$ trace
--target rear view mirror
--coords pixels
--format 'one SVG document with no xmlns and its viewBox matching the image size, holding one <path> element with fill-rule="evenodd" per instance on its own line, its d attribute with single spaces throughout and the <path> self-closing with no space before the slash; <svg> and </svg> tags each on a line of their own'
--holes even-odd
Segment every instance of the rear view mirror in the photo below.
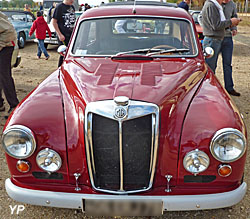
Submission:
<svg viewBox="0 0 250 219">
<path fill-rule="evenodd" d="M 214 54 L 214 50 L 210 47 L 206 47 L 204 50 L 204 54 L 205 58 L 211 58 Z"/>
<path fill-rule="evenodd" d="M 65 55 L 67 48 L 65 45 L 62 45 L 58 47 L 57 51 L 61 56 L 65 56 Z"/>
</svg>

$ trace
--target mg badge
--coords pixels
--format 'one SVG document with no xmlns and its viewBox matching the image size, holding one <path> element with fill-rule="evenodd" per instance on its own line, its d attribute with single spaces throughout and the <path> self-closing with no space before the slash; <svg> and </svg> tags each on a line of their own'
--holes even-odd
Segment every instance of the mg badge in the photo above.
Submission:
<svg viewBox="0 0 250 219">
<path fill-rule="evenodd" d="M 125 109 L 121 107 L 117 107 L 115 110 L 115 117 L 121 119 L 126 117 L 127 116 L 127 112 L 126 109 Z"/>
</svg>

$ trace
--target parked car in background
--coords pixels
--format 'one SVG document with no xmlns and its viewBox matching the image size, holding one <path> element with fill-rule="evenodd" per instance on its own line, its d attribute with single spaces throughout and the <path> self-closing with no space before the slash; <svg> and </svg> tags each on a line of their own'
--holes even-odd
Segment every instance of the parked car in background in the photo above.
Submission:
<svg viewBox="0 0 250 219">
<path fill-rule="evenodd" d="M 196 28 L 198 35 L 199 38 L 201 43 L 202 43 L 204 38 L 203 31 L 203 30 L 200 24 L 199 23 L 198 17 L 201 11 L 197 10 L 189 10 L 189 12 L 192 16 L 194 20 Z"/>
<path fill-rule="evenodd" d="M 29 32 L 34 20 L 35 20 L 35 16 L 30 12 L 26 11 L 19 11 L 3 10 L 2 12 L 8 16 L 8 18 L 14 26 L 17 33 L 18 40 L 18 44 L 19 48 L 24 48 L 26 41 L 32 41 L 35 39 L 35 35 L 33 34 L 30 38 L 29 36 Z"/>
<path fill-rule="evenodd" d="M 186 11 L 173 7 L 166 3 L 146 4 L 135 1 L 126 5 L 113 3 L 85 11 L 77 21 L 68 48 L 63 45 L 57 49 L 65 58 L 63 64 L 26 97 L 15 109 L 5 124 L 2 137 L 2 142 L 11 176 L 5 183 L 6 190 L 9 196 L 15 200 L 31 204 L 44 206 L 81 209 L 87 214 L 105 216 L 111 215 L 144 216 L 160 215 L 165 211 L 198 210 L 229 207 L 240 202 L 248 189 L 244 179 L 244 169 L 247 147 L 247 131 L 240 113 L 233 101 L 203 59 L 212 55 L 211 48 L 206 48 L 204 53 L 198 38 L 193 19 Z M 117 22 L 123 23 L 122 27 L 124 31 L 118 32 L 116 26 Z"/>
</svg>

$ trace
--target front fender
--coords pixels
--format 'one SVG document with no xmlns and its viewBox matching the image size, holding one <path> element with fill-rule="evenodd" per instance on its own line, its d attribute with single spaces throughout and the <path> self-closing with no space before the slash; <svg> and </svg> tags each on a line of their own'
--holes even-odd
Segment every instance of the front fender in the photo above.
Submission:
<svg viewBox="0 0 250 219">
<path fill-rule="evenodd" d="M 17 171 L 16 166 L 17 159 L 11 157 L 7 155 L 6 156 L 9 168 L 13 178 L 15 178 L 22 182 L 30 182 L 36 180 L 32 175 L 33 172 L 45 172 L 39 168 L 36 163 L 36 156 L 39 151 L 46 148 L 49 148 L 54 150 L 60 154 L 63 163 L 61 168 L 58 172 L 63 174 L 65 181 L 67 172 L 67 156 L 66 151 L 65 128 L 63 108 L 58 76 L 58 72 L 57 71 L 53 73 L 35 89 L 18 105 L 13 113 L 9 118 L 5 126 L 5 129 L 13 125 L 22 125 L 31 129 L 35 136 L 36 142 L 36 149 L 33 155 L 26 159 L 31 165 L 31 169 L 26 175 Z"/>
<path fill-rule="evenodd" d="M 179 154 L 179 164 L 178 162 L 179 170 L 178 185 L 187 185 L 183 180 L 185 175 L 193 175 L 184 169 L 183 163 L 183 159 L 188 152 L 195 149 L 201 150 L 209 156 L 210 162 L 208 169 L 198 175 L 211 175 L 216 177 L 215 181 L 208 183 L 203 183 L 202 186 L 218 186 L 223 188 L 230 187 L 239 186 L 243 176 L 244 166 L 246 158 L 246 153 L 238 160 L 230 164 L 233 170 L 231 175 L 227 177 L 222 177 L 218 175 L 218 166 L 222 163 L 216 160 L 212 155 L 209 148 L 212 137 L 217 131 L 223 128 L 233 128 L 239 130 L 246 136 L 246 129 L 244 123 L 236 106 L 230 97 L 216 78 L 210 70 L 191 103 L 184 122 L 183 127 L 181 140 Z"/>
</svg>

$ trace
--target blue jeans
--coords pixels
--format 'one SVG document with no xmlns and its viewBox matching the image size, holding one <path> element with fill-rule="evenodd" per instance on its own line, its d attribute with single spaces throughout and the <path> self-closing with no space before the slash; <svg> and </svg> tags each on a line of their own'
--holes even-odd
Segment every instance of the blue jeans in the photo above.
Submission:
<svg viewBox="0 0 250 219">
<path fill-rule="evenodd" d="M 40 57 L 41 57 L 42 51 L 44 53 L 45 57 L 49 57 L 49 54 L 48 54 L 46 49 L 44 45 L 44 40 L 38 39 L 38 49 L 37 56 Z"/>
<path fill-rule="evenodd" d="M 224 77 L 224 81 L 225 89 L 228 91 L 232 91 L 234 86 L 232 76 L 232 62 L 233 46 L 233 42 L 232 37 L 225 37 L 222 42 L 221 48 L 223 67 Z"/>
<path fill-rule="evenodd" d="M 217 62 L 221 47 L 222 43 L 222 40 L 212 38 L 208 37 L 205 36 L 203 42 L 203 48 L 209 47 L 213 48 L 214 52 L 214 54 L 211 58 L 207 58 L 205 59 L 206 63 L 207 63 L 214 73 L 215 73 L 216 68 L 217 66 Z"/>
</svg>

